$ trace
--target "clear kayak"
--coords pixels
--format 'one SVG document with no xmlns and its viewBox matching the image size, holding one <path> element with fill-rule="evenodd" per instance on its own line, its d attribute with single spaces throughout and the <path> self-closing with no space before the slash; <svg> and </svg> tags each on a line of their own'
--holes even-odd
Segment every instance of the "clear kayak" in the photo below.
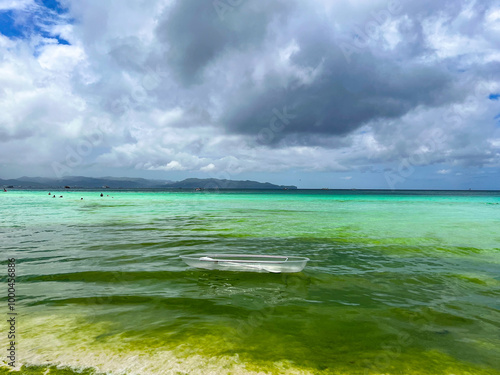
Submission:
<svg viewBox="0 0 500 375">
<path fill-rule="evenodd" d="M 299 272 L 303 270 L 310 258 L 295 256 L 252 255 L 220 254 L 194 254 L 192 255 L 184 255 L 179 257 L 187 264 L 193 267 L 206 269 L 254 272 L 289 273 Z"/>
</svg>

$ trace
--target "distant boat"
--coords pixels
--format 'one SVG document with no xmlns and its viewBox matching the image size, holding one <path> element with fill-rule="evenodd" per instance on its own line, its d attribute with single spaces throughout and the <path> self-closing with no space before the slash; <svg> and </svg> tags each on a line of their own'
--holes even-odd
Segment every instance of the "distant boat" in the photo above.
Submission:
<svg viewBox="0 0 500 375">
<path fill-rule="evenodd" d="M 193 267 L 214 270 L 242 271 L 247 272 L 292 273 L 302 271 L 310 259 L 305 257 L 293 256 L 256 255 L 222 254 L 192 254 L 192 255 L 179 256 L 185 263 Z"/>
</svg>

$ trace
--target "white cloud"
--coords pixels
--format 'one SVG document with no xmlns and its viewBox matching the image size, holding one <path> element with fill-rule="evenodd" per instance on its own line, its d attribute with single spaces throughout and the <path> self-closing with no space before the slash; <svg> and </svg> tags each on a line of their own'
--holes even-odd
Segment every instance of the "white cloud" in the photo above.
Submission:
<svg viewBox="0 0 500 375">
<path fill-rule="evenodd" d="M 480 18 L 480 9 L 462 6 L 454 17 L 436 3 L 436 12 L 422 13 L 422 36 L 415 33 L 417 19 L 411 9 L 393 16 L 380 26 L 370 45 L 355 56 L 361 59 L 348 66 L 336 42 L 351 33 L 356 23 L 365 25 L 372 11 L 384 10 L 385 4 L 369 2 L 356 3 L 315 1 L 291 6 L 286 17 L 271 17 L 260 20 L 269 32 L 241 44 L 237 35 L 222 35 L 230 41 L 214 52 L 194 83 L 184 84 L 168 58 L 172 46 L 158 28 L 175 5 L 175 1 L 69 1 L 69 14 L 44 23 L 48 35 L 29 34 L 27 39 L 0 37 L 0 158 L 18 170 L 34 165 L 47 166 L 55 160 L 65 160 L 67 147 L 73 147 L 84 137 L 84 133 L 97 127 L 95 119 L 105 122 L 103 143 L 82 162 L 86 165 L 98 164 L 103 167 L 147 170 L 238 174 L 250 172 L 274 172 L 290 170 L 348 172 L 371 167 L 380 169 L 406 159 L 418 160 L 421 165 L 444 165 L 437 173 L 444 174 L 469 166 L 494 166 L 500 164 L 499 143 L 494 118 L 498 113 L 498 103 L 487 99 L 488 93 L 500 90 L 500 80 L 488 61 L 500 61 L 498 47 L 499 8 L 492 7 Z M 371 76 L 387 84 L 376 89 L 387 108 L 387 114 L 371 118 L 335 134 L 321 131 L 314 120 L 329 121 L 328 114 L 317 113 L 317 109 L 301 104 L 299 96 L 321 99 L 314 87 L 333 87 L 331 104 L 353 93 L 362 99 L 346 103 L 353 108 L 348 114 L 355 118 L 361 113 L 360 106 L 375 98 L 361 95 L 372 83 Z M 278 97 L 282 105 L 307 114 L 303 124 L 289 123 L 283 131 L 274 129 L 275 143 L 260 142 L 249 129 L 232 127 L 225 115 L 234 109 L 233 103 L 246 103 Z M 428 70 L 451 78 L 443 91 L 407 92 L 403 82 L 394 82 L 390 78 L 400 72 L 387 70 L 385 63 L 397 58 L 405 69 L 418 66 L 413 81 L 426 81 Z M 251 107 L 248 114 L 241 110 L 238 115 L 251 117 L 250 126 L 259 129 L 269 128 L 273 113 Z M 0 1 L 0 10 L 12 9 L 21 10 L 36 6 L 34 1 Z M 412 103 L 411 96 L 419 94 L 425 98 Z M 67 40 L 71 45 L 59 44 L 57 37 Z M 305 33 L 304 24 L 316 26 Z M 402 115 L 393 107 L 404 107 Z M 243 3 L 240 11 L 249 11 Z M 203 45 L 211 46 L 211 39 Z M 340 177 L 348 181 L 352 176 Z"/>
<path fill-rule="evenodd" d="M 34 6 L 35 4 L 34 0 L 0 0 L 0 10 L 4 11 L 7 10 L 20 10 L 25 9 L 31 6 Z"/>
<path fill-rule="evenodd" d="M 200 168 L 200 171 L 206 172 L 210 172 L 215 170 L 216 168 L 214 164 L 212 163 L 209 164 Z"/>
<path fill-rule="evenodd" d="M 83 49 L 77 46 L 54 44 L 48 44 L 41 48 L 41 51 L 38 60 L 40 66 L 44 69 L 53 71 L 59 74 L 69 74 L 73 72 L 77 64 L 78 64 L 86 58 Z"/>
<path fill-rule="evenodd" d="M 174 161 L 169 162 L 165 167 L 164 169 L 168 171 L 171 170 L 182 170 L 186 169 L 186 168 L 182 166 L 179 162 L 174 160 Z"/>
</svg>

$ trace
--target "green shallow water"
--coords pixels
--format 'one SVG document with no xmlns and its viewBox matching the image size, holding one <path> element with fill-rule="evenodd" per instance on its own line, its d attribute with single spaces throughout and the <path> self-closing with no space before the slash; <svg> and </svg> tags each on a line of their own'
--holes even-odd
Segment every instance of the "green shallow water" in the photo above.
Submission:
<svg viewBox="0 0 500 375">
<path fill-rule="evenodd" d="M 105 191 L 111 196 L 99 198 L 100 192 L 57 191 L 65 198 L 52 198 L 40 191 L 12 191 L 0 195 L 0 231 L 4 270 L 9 257 L 17 258 L 18 330 L 18 368 L 0 367 L 0 373 L 41 374 L 248 374 L 252 373 L 329 374 L 500 374 L 500 193 L 490 192 L 378 192 L 298 191 L 195 193 Z M 301 255 L 311 259 L 304 271 L 296 274 L 267 274 L 201 270 L 188 267 L 177 257 L 199 252 Z M 0 331 L 7 332 L 6 321 L 2 319 Z M 0 303 L 8 304 L 4 293 Z"/>
</svg>

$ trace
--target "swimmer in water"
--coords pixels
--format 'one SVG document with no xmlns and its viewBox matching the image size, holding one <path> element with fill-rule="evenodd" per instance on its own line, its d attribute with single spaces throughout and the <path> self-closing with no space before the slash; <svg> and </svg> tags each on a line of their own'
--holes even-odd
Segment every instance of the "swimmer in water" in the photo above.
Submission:
<svg viewBox="0 0 500 375">
<path fill-rule="evenodd" d="M 103 193 L 102 194 L 101 192 L 100 197 L 103 197 Z"/>
</svg>

